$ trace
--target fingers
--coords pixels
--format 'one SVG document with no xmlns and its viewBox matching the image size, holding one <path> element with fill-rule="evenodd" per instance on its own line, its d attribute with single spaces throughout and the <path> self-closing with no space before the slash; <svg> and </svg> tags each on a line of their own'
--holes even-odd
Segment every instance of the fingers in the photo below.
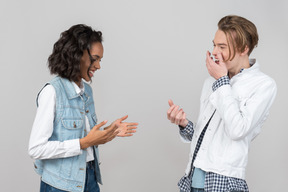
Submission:
<svg viewBox="0 0 288 192">
<path fill-rule="evenodd" d="M 126 123 L 122 126 L 124 131 L 125 129 L 127 133 L 127 131 L 129 131 L 136 132 L 135 128 L 136 130 L 137 128 L 138 123 Z"/>
<path fill-rule="evenodd" d="M 125 116 L 120 118 L 120 122 L 126 120 L 128 117 L 128 115 Z"/>
<path fill-rule="evenodd" d="M 167 117 L 170 121 L 171 115 L 172 110 L 173 111 L 176 106 L 177 105 L 172 105 L 167 111 Z"/>
<path fill-rule="evenodd" d="M 133 136 L 133 134 L 137 131 L 135 130 L 127 130 L 124 132 L 119 132 L 117 135 L 117 136 L 122 137 L 128 137 Z"/>
<path fill-rule="evenodd" d="M 180 109 L 178 113 L 175 118 L 175 124 L 179 125 L 183 119 L 182 120 L 184 113 L 183 109 Z"/>
<path fill-rule="evenodd" d="M 135 130 L 136 128 L 133 129 L 127 129 L 126 134 L 129 133 L 135 133 L 137 131 Z"/>
<path fill-rule="evenodd" d="M 139 124 L 135 122 L 130 122 L 132 123 L 127 123 L 127 126 L 137 126 Z"/>
<path fill-rule="evenodd" d="M 175 123 L 175 118 L 179 111 L 177 110 L 179 110 L 179 106 L 175 106 L 171 112 L 169 118 L 168 119 L 173 123 Z"/>
<path fill-rule="evenodd" d="M 174 105 L 168 109 L 167 113 L 167 117 L 171 122 L 172 123 L 179 125 L 180 124 L 186 119 L 186 115 L 184 111 L 182 110 L 184 109 L 180 109 L 179 111 L 179 106 Z"/>
<path fill-rule="evenodd" d="M 175 124 L 180 125 L 182 125 L 186 119 L 186 114 L 183 110 L 182 108 L 180 112 L 179 110 L 179 112 L 175 119 Z"/>
<path fill-rule="evenodd" d="M 109 121 L 106 120 L 104 121 L 103 121 L 95 126 L 95 129 L 98 130 Z"/>
<path fill-rule="evenodd" d="M 208 50 L 206 53 L 206 65 L 208 68 L 208 65 L 211 65 L 211 61 L 214 62 L 213 57 L 212 59 L 211 54 Z"/>
<path fill-rule="evenodd" d="M 118 128 L 114 122 L 112 124 L 105 128 L 106 131 L 110 133 L 111 132 L 113 132 Z"/>
<path fill-rule="evenodd" d="M 221 53 L 217 53 L 217 57 L 219 61 L 219 64 L 222 65 L 224 64 L 225 65 L 224 61 L 223 60 L 222 54 Z"/>
<path fill-rule="evenodd" d="M 169 98 L 168 103 L 170 107 L 174 105 L 173 101 L 170 99 Z"/>
</svg>

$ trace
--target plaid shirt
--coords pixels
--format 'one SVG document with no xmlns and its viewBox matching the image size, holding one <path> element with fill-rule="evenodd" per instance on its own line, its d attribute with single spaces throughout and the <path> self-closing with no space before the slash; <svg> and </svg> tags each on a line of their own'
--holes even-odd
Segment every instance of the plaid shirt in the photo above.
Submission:
<svg viewBox="0 0 288 192">
<path fill-rule="evenodd" d="M 206 172 L 204 188 L 206 192 L 223 192 L 238 191 L 249 192 L 248 186 L 245 180 L 244 180 L 237 178 L 229 177 L 215 173 L 211 172 Z M 181 136 L 191 141 L 194 131 L 193 126 L 193 122 L 189 121 L 186 127 L 180 127 L 180 132 Z M 212 87 L 213 91 L 217 90 L 220 87 L 224 85 L 230 84 L 230 80 L 228 76 L 224 76 L 219 79 L 215 81 Z M 198 151 L 200 147 L 200 143 L 203 139 L 204 135 L 201 134 L 202 138 L 199 138 L 196 147 L 195 151 Z M 242 69 L 240 72 L 244 71 Z"/>
</svg>

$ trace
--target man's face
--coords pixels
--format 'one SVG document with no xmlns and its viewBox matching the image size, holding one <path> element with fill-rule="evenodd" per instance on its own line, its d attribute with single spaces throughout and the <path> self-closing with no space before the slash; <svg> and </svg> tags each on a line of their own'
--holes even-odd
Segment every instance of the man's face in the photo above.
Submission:
<svg viewBox="0 0 288 192">
<path fill-rule="evenodd" d="M 227 38 L 224 32 L 220 30 L 217 30 L 213 41 L 214 48 L 212 54 L 214 56 L 216 64 L 217 63 L 219 63 L 219 58 L 217 58 L 217 53 L 219 53 L 223 56 L 222 57 L 226 64 L 226 66 L 228 70 L 229 71 L 235 67 L 236 64 L 237 66 L 237 58 L 239 57 L 239 53 L 236 52 L 235 56 L 232 61 L 229 57 L 230 50 L 229 52 L 228 42 Z M 231 56 L 232 56 L 234 52 L 231 46 L 231 43 L 229 43 L 231 48 Z"/>
</svg>

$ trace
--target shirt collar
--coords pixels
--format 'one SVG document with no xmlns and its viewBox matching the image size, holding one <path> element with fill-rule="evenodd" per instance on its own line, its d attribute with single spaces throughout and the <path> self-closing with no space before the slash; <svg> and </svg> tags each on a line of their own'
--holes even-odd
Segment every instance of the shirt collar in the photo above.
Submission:
<svg viewBox="0 0 288 192">
<path fill-rule="evenodd" d="M 249 59 L 249 62 L 251 68 L 256 62 L 256 59 Z M 245 68 L 241 68 L 243 69 L 240 69 L 240 73 L 244 71 L 242 70 L 247 70 Z"/>
<path fill-rule="evenodd" d="M 80 88 L 75 82 L 72 82 L 73 85 L 76 92 L 76 94 L 78 94 L 82 95 L 83 94 L 85 89 L 84 88 L 83 80 L 81 80 L 80 84 Z"/>
</svg>

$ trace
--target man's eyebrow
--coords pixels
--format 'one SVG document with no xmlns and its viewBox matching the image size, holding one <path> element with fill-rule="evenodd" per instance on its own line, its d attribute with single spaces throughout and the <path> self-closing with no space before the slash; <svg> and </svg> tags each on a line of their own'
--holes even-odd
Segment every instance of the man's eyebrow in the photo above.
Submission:
<svg viewBox="0 0 288 192">
<path fill-rule="evenodd" d="M 227 46 L 227 44 L 223 43 L 219 43 L 216 45 L 221 46 Z M 213 39 L 212 41 L 215 46 L 215 43 Z"/>
</svg>

